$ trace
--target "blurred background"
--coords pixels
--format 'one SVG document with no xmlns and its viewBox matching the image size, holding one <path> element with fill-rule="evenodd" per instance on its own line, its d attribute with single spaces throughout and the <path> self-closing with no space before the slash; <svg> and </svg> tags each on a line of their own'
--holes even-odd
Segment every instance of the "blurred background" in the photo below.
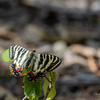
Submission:
<svg viewBox="0 0 100 100">
<path fill-rule="evenodd" d="M 0 57 L 4 51 L 9 48 L 12 44 L 16 44 L 30 50 L 35 49 L 37 53 L 45 53 L 55 55 L 61 58 L 62 60 L 62 64 L 55 70 L 58 76 L 57 78 L 56 85 L 57 94 L 55 98 L 52 100 L 100 100 L 100 0 L 0 0 Z M 0 100 L 21 100 L 24 96 L 24 89 L 22 88 L 23 84 L 23 77 L 15 77 L 11 75 L 10 76 L 9 65 L 11 63 L 6 63 L 0 58 Z M 39 99 L 40 100 L 44 99 L 43 98 L 43 94 L 42 94 Z"/>
</svg>

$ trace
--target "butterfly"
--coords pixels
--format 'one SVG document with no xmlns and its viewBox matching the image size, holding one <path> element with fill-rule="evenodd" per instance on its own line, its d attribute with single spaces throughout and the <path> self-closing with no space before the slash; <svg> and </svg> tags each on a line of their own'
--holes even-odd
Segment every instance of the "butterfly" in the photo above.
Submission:
<svg viewBox="0 0 100 100">
<path fill-rule="evenodd" d="M 27 79 L 30 81 L 36 81 L 44 77 L 44 74 L 46 71 L 49 72 L 53 70 L 58 67 L 61 63 L 61 59 L 58 57 L 53 55 L 45 54 L 37 54 L 35 50 L 34 49 L 31 51 L 28 50 L 20 46 L 16 45 L 11 45 L 9 48 L 9 57 L 12 61 L 14 58 L 14 62 L 13 60 L 11 65 L 10 63 L 10 70 L 13 75 L 17 76 L 21 75 L 20 74 L 23 70 L 23 68 L 27 69 L 28 68 L 31 66 L 31 69 L 29 73 L 28 74 L 29 78 Z"/>
</svg>

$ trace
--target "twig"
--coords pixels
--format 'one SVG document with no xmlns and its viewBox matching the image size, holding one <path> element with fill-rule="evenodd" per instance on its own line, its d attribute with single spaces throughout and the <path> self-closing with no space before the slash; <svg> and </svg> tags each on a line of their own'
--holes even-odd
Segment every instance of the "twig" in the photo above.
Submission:
<svg viewBox="0 0 100 100">
<path fill-rule="evenodd" d="M 25 100 L 27 97 L 26 96 L 21 100 Z"/>
<path fill-rule="evenodd" d="M 47 89 L 46 94 L 47 95 L 45 95 L 43 100 L 46 100 L 47 97 L 52 88 L 52 81 L 51 72 L 50 74 L 50 80 L 48 79 L 46 75 L 44 75 L 45 77 L 48 81 L 49 83 L 50 81 L 50 84 Z"/>
<path fill-rule="evenodd" d="M 46 95 L 45 95 L 43 100 L 47 100 L 46 99 L 51 89 L 50 90 L 49 85 L 46 92 Z"/>
<path fill-rule="evenodd" d="M 52 81 L 48 79 L 46 75 L 44 73 L 44 77 L 48 80 L 47 81 L 51 83 Z"/>
</svg>

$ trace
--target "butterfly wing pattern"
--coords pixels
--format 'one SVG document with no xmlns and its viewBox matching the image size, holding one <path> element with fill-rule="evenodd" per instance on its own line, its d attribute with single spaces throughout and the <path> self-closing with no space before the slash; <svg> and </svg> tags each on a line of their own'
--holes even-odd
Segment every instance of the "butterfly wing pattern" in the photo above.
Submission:
<svg viewBox="0 0 100 100">
<path fill-rule="evenodd" d="M 12 45 L 11 47 L 10 45 L 9 52 L 9 57 L 11 60 L 14 59 L 16 60 L 12 61 L 12 64 L 10 64 L 10 69 L 13 75 L 18 76 L 19 76 L 19 72 L 22 72 L 23 67 L 24 67 L 26 62 L 28 61 L 29 50 L 27 50 L 24 48 L 17 45 Z"/>
<path fill-rule="evenodd" d="M 23 68 L 27 68 L 26 69 L 31 66 L 31 70 L 28 74 L 29 78 L 27 79 L 30 81 L 35 81 L 40 79 L 44 77 L 44 73 L 47 71 L 49 72 L 53 70 L 58 67 L 61 63 L 61 59 L 59 57 L 51 55 L 45 54 L 36 54 L 35 50 L 32 50 L 30 53 L 29 50 L 26 49 L 17 45 L 12 45 L 11 47 L 10 45 L 9 52 L 9 58 L 11 59 L 15 59 L 12 63 L 11 65 L 10 63 L 10 69 L 12 74 L 16 76 L 19 76 L 20 72 L 22 72 Z"/>
</svg>

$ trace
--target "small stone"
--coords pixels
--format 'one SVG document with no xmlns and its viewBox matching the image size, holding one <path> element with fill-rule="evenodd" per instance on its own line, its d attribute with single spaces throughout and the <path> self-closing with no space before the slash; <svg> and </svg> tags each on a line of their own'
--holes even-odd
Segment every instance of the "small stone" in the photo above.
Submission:
<svg viewBox="0 0 100 100">
<path fill-rule="evenodd" d="M 65 41 L 60 40 L 60 41 L 55 42 L 53 45 L 53 51 L 57 56 L 62 57 L 63 52 L 67 49 L 67 45 Z"/>
<path fill-rule="evenodd" d="M 77 55 L 72 51 L 70 50 L 66 50 L 63 54 L 63 62 L 66 67 L 66 65 L 69 66 L 75 64 L 79 64 L 84 66 L 88 66 L 88 62 L 87 61 L 84 57 Z"/>
<path fill-rule="evenodd" d="M 91 6 L 90 7 L 91 10 L 95 12 L 100 11 L 100 1 L 99 0 L 97 1 L 92 2 Z"/>
<path fill-rule="evenodd" d="M 67 7 L 71 9 L 75 9 L 73 10 L 77 9 L 82 10 L 86 10 L 88 6 L 88 4 L 87 0 L 67 0 L 66 3 Z"/>
</svg>

